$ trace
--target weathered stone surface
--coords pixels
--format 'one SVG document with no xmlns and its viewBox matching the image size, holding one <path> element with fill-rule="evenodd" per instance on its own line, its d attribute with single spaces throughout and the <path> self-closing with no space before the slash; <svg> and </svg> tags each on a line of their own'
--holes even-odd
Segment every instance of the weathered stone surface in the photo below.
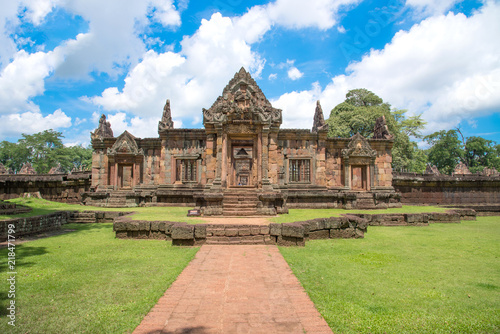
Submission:
<svg viewBox="0 0 500 334">
<path fill-rule="evenodd" d="M 103 113 L 99 121 L 99 125 L 97 129 L 95 131 L 91 133 L 91 138 L 92 140 L 96 139 L 111 138 L 113 137 L 113 131 L 112 131 L 110 123 L 106 121 L 106 117 Z"/>
<path fill-rule="evenodd" d="M 287 224 L 282 224 L 282 236 L 285 237 L 304 238 L 304 228 L 301 224 L 293 223 L 285 223 Z"/>
<path fill-rule="evenodd" d="M 386 123 L 385 116 L 382 115 L 381 117 L 377 118 L 374 129 L 373 138 L 374 139 L 393 139 L 393 137 L 390 133 Z"/>
<path fill-rule="evenodd" d="M 273 236 L 277 236 L 281 235 L 282 229 L 282 224 L 275 223 L 271 223 L 270 225 L 269 223 L 270 231 L 270 235 Z"/>
<path fill-rule="evenodd" d="M 194 230 L 195 230 L 193 225 L 179 223 L 173 225 L 171 235 L 173 240 L 193 240 L 193 244 L 194 242 Z"/>
<path fill-rule="evenodd" d="M 330 238 L 330 230 L 328 229 L 324 229 L 322 230 L 310 231 L 309 234 L 309 239 L 313 240 L 318 239 L 326 239 Z"/>
<path fill-rule="evenodd" d="M 195 225 L 194 235 L 196 239 L 202 239 L 207 237 L 207 225 L 205 224 L 199 224 Z"/>
</svg>

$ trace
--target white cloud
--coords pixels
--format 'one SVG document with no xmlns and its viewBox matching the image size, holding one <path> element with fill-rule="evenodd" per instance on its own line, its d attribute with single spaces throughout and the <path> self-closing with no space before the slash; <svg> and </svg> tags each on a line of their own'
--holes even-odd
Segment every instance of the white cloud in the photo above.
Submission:
<svg viewBox="0 0 500 334">
<path fill-rule="evenodd" d="M 416 11 L 417 15 L 435 15 L 445 13 L 450 9 L 457 3 L 464 1 L 462 0 L 438 0 L 440 1 L 432 0 L 406 0 L 406 5 L 412 7 Z"/>
<path fill-rule="evenodd" d="M 289 78 L 292 80 L 296 80 L 301 78 L 303 75 L 303 73 L 299 71 L 296 67 L 291 67 L 288 71 L 287 73 Z"/>
<path fill-rule="evenodd" d="M 43 131 L 49 129 L 54 129 L 67 128 L 71 126 L 71 118 L 66 115 L 61 109 L 58 109 L 51 114 L 44 116 L 39 112 L 27 112 L 4 115 L 0 116 L 0 137 L 17 136 L 21 135 L 22 133 L 31 134 Z"/>
<path fill-rule="evenodd" d="M 107 119 L 110 123 L 114 136 L 117 137 L 125 131 L 129 132 L 133 135 L 137 137 L 144 138 L 151 138 L 158 137 L 158 125 L 159 117 L 135 117 L 131 118 L 126 115 L 128 114 L 121 112 L 117 113 L 108 115 Z M 176 127 L 182 127 L 182 123 L 174 119 Z"/>
<path fill-rule="evenodd" d="M 31 98 L 44 93 L 44 79 L 49 76 L 56 66 L 62 62 L 62 58 L 60 49 L 56 49 L 47 53 L 39 52 L 29 54 L 23 50 L 16 53 L 13 61 L 4 68 L 0 74 L 0 114 L 24 111 L 37 111 L 40 109 L 30 101 Z"/>
<path fill-rule="evenodd" d="M 111 87 L 105 90 L 101 95 L 88 98 L 88 100 L 108 111 L 126 111 L 142 117 L 154 117 L 157 121 L 161 115 L 162 109 L 166 98 L 170 98 L 173 117 L 179 119 L 192 119 L 194 124 L 199 122 L 202 108 L 209 108 L 231 77 L 243 66 L 257 77 L 262 70 L 264 63 L 257 53 L 252 52 L 250 45 L 244 40 L 248 37 L 247 32 L 240 28 L 241 18 L 232 20 L 217 13 L 212 15 L 211 20 L 203 20 L 197 32 L 191 36 L 186 36 L 181 43 L 182 51 L 178 53 L 168 52 L 159 54 L 153 51 L 147 52 L 144 56 L 143 60 L 132 69 L 125 80 L 125 86 L 121 91 L 116 87 Z M 256 39 L 255 34 L 250 39 Z M 175 126 L 180 127 L 177 122 Z"/>
<path fill-rule="evenodd" d="M 20 4 L 26 6 L 27 11 L 25 16 L 35 25 L 40 25 L 44 19 L 53 9 L 57 4 L 61 2 L 60 0 L 22 0 Z"/>
<path fill-rule="evenodd" d="M 148 15 L 152 13 L 152 19 L 166 26 L 176 27 L 180 25 L 180 17 L 171 0 L 132 1 L 112 0 L 103 1 L 99 0 L 85 0 L 73 1 L 65 0 L 64 8 L 75 15 L 79 15 L 89 22 L 89 31 L 83 34 L 79 34 L 76 38 L 66 42 L 65 46 L 66 60 L 56 71 L 57 76 L 72 78 L 81 78 L 87 76 L 89 72 L 94 71 L 107 73 L 113 76 L 122 73 L 130 64 L 135 65 L 146 51 L 145 44 L 139 34 L 146 29 L 149 22 Z"/>
<path fill-rule="evenodd" d="M 346 32 L 346 31 L 345 27 L 341 26 L 338 26 L 337 29 L 338 32 L 342 34 L 345 34 Z"/>
<path fill-rule="evenodd" d="M 325 30 L 333 27 L 337 21 L 337 13 L 342 6 L 353 6 L 360 2 L 359 0 L 311 0 L 307 1 L 299 0 L 278 0 L 273 3 L 269 4 L 266 9 L 272 22 L 290 28 L 297 28 L 313 27 Z"/>
<path fill-rule="evenodd" d="M 495 42 L 500 31 L 500 4 L 490 3 L 469 18 L 462 14 L 453 14 L 431 17 L 414 26 L 408 31 L 399 31 L 383 50 L 373 50 L 359 62 L 351 63 L 347 69 L 348 74 L 336 76 L 320 93 L 315 89 L 294 93 L 293 100 L 291 94 L 285 94 L 277 100 L 280 108 L 288 104 L 288 112 L 295 117 L 293 126 L 302 122 L 312 122 L 312 114 L 301 117 L 299 105 L 313 105 L 315 99 L 321 99 L 326 118 L 334 106 L 345 99 L 345 94 L 349 89 L 366 88 L 374 92 L 395 107 L 408 109 L 411 114 L 423 113 L 423 117 L 428 123 L 427 132 L 452 128 L 461 121 L 489 113 L 500 108 L 500 44 Z"/>
<path fill-rule="evenodd" d="M 277 77 L 277 73 L 273 73 L 269 75 L 268 80 L 275 80 Z"/>
</svg>

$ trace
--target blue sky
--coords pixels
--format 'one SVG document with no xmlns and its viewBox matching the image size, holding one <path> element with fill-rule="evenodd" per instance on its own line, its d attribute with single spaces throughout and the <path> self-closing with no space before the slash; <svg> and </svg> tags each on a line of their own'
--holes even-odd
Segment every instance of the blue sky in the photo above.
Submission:
<svg viewBox="0 0 500 334">
<path fill-rule="evenodd" d="M 311 128 L 316 100 L 320 100 L 326 117 L 332 108 L 343 101 L 348 89 L 367 88 L 398 109 L 407 109 L 409 115 L 420 114 L 428 122 L 424 134 L 460 127 L 465 136 L 482 136 L 500 143 L 500 1 L 418 0 L 366 1 L 356 0 L 287 0 L 263 1 L 223 0 L 208 1 L 168 0 L 0 0 L 0 140 L 16 141 L 24 133 L 30 134 L 52 128 L 63 133 L 65 145 L 90 144 L 89 132 L 94 130 L 102 113 L 106 114 L 116 137 L 126 130 L 139 137 L 156 137 L 158 124 L 166 98 L 170 98 L 175 127 L 201 128 L 201 108 L 209 108 L 227 83 L 242 65 L 249 70 L 273 106 L 283 109 L 283 128 Z"/>
</svg>

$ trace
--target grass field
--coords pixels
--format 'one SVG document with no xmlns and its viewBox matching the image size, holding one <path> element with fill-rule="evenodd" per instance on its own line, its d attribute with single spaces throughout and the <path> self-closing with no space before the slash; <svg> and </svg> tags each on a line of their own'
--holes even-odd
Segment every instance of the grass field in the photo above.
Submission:
<svg viewBox="0 0 500 334">
<path fill-rule="evenodd" d="M 0 333 L 131 333 L 150 309 L 197 252 L 197 248 L 172 247 L 169 242 L 152 240 L 129 240 L 115 239 L 111 224 L 69 224 L 63 228 L 77 230 L 66 234 L 24 243 L 16 246 L 16 326 L 12 327 L 7 324 L 6 309 L 8 301 L 7 264 L 8 249 L 0 249 L 0 293 Z"/>
<path fill-rule="evenodd" d="M 24 198 L 17 198 L 8 201 L 30 207 L 34 209 L 29 213 L 16 215 L 0 215 L 0 220 L 21 217 L 26 217 L 51 213 L 64 210 L 87 211 L 119 211 L 136 212 L 131 218 L 135 220 L 146 220 L 155 221 L 159 220 L 192 223 L 192 224 L 205 223 L 204 221 L 194 217 L 187 217 L 188 207 L 145 207 L 123 208 L 107 208 L 86 206 L 74 204 L 68 204 L 33 198 L 28 199 Z M 290 209 L 288 214 L 268 218 L 269 222 L 282 223 L 301 221 L 317 218 L 322 218 L 336 216 L 346 213 L 409 213 L 432 212 L 444 212 L 450 209 L 434 206 L 404 206 L 401 208 L 394 208 L 383 210 L 355 210 L 333 209 Z"/>
<path fill-rule="evenodd" d="M 193 217 L 187 217 L 188 207 L 144 207 L 122 208 L 108 208 L 87 206 L 76 204 L 70 204 L 48 201 L 43 199 L 31 198 L 18 198 L 7 201 L 9 202 L 31 207 L 33 210 L 29 213 L 14 215 L 0 215 L 0 220 L 23 217 L 27 217 L 52 213 L 59 211 L 114 211 L 137 212 L 132 217 L 136 220 L 160 220 L 181 222 L 194 223 L 198 223 L 202 222 L 201 220 Z"/>
<path fill-rule="evenodd" d="M 280 247 L 281 252 L 319 310 L 335 333 L 500 333 L 500 217 L 478 217 L 478 221 L 470 221 L 459 224 L 435 224 L 425 227 L 382 227 L 370 226 L 364 239 L 350 240 L 322 240 L 308 241 L 304 248 Z"/>
</svg>

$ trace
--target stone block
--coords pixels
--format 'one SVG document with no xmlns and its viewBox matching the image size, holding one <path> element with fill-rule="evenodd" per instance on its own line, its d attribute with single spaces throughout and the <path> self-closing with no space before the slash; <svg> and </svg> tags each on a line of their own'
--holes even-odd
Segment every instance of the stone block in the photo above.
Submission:
<svg viewBox="0 0 500 334">
<path fill-rule="evenodd" d="M 207 225 L 203 224 L 199 224 L 195 225 L 194 235 L 196 239 L 202 239 L 207 237 Z"/>
<path fill-rule="evenodd" d="M 114 232 L 115 231 L 126 231 L 127 229 L 127 222 L 115 222 L 113 225 Z"/>
<path fill-rule="evenodd" d="M 240 228 L 238 231 L 238 235 L 241 236 L 249 236 L 250 234 L 250 228 L 244 227 L 246 228 Z"/>
<path fill-rule="evenodd" d="M 140 227 L 139 222 L 127 222 L 126 225 L 127 223 L 126 230 L 129 231 L 139 231 L 140 229 Z"/>
<path fill-rule="evenodd" d="M 194 243 L 194 225 L 182 224 L 174 224 L 172 228 L 172 239 L 175 240 L 187 240 L 192 239 Z"/>
<path fill-rule="evenodd" d="M 259 233 L 263 235 L 268 235 L 270 234 L 270 230 L 269 226 L 260 226 L 260 231 Z"/>
<path fill-rule="evenodd" d="M 225 236 L 230 237 L 234 237 L 238 236 L 238 229 L 236 228 L 229 228 L 225 230 Z"/>
<path fill-rule="evenodd" d="M 313 240 L 322 239 L 326 239 L 330 238 L 330 230 L 325 229 L 323 230 L 310 231 L 309 234 L 309 239 Z"/>
<path fill-rule="evenodd" d="M 278 236 L 277 239 L 277 244 L 280 246 L 305 246 L 305 241 L 303 238 L 299 238 L 286 236 Z"/>
<path fill-rule="evenodd" d="M 260 233 L 260 226 L 251 226 L 250 229 L 250 234 L 253 235 L 259 235 Z"/>
<path fill-rule="evenodd" d="M 212 235 L 217 236 L 225 236 L 225 232 L 226 233 L 224 228 L 222 227 L 219 228 L 211 230 L 212 234 Z"/>
<path fill-rule="evenodd" d="M 424 223 L 424 215 L 422 214 L 405 214 L 405 221 L 409 224 L 415 224 Z"/>
<path fill-rule="evenodd" d="M 116 238 L 125 239 L 127 238 L 127 231 L 117 231 L 116 234 Z"/>
<path fill-rule="evenodd" d="M 270 223 L 272 224 L 269 224 L 270 231 L 270 235 L 273 236 L 280 236 L 282 231 L 282 224 L 274 223 Z"/>
<path fill-rule="evenodd" d="M 287 224 L 282 224 L 282 236 L 289 237 L 300 238 L 304 239 L 304 228 L 301 224 L 293 223 L 285 223 Z"/>
</svg>

